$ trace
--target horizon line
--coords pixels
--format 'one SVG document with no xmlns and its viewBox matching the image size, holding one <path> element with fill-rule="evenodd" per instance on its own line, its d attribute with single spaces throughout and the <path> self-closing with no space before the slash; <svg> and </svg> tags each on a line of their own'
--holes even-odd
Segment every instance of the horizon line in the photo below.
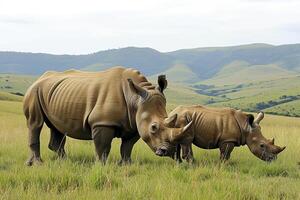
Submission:
<svg viewBox="0 0 300 200">
<path fill-rule="evenodd" d="M 216 48 L 228 48 L 239 47 L 255 45 L 263 45 L 273 47 L 283 46 L 290 45 L 299 45 L 300 43 L 291 43 L 279 44 L 261 43 L 257 42 L 259 43 L 246 43 L 234 45 L 216 46 L 207 46 L 191 48 L 181 48 L 176 50 L 168 51 L 160 51 L 156 49 L 151 47 L 135 46 L 128 46 L 124 47 L 114 48 L 105 49 L 89 53 L 77 54 L 70 54 L 66 53 L 62 54 L 51 53 L 43 52 L 20 51 L 10 51 L 0 50 L 0 53 L 15 53 L 34 54 L 45 54 L 57 56 L 78 56 L 89 55 L 107 51 L 111 51 L 129 48 L 146 49 L 151 49 L 161 53 L 169 53 L 178 51 L 183 50 L 209 49 Z"/>
</svg>

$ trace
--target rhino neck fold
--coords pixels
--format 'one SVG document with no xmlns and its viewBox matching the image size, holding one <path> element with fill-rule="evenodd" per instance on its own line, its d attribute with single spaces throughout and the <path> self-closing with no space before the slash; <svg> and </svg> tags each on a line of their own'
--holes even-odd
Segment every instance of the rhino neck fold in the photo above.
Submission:
<svg viewBox="0 0 300 200">
<path fill-rule="evenodd" d="M 243 145 L 247 144 L 246 143 L 246 135 L 245 135 L 246 133 L 243 129 L 239 121 L 234 114 L 234 118 L 236 122 L 238 127 L 239 127 L 240 133 L 240 137 L 238 141 L 237 142 L 239 143 L 238 146 Z"/>
<path fill-rule="evenodd" d="M 133 95 L 128 99 L 127 104 L 128 105 L 127 108 L 129 124 L 131 129 L 136 131 L 137 129 L 137 122 L 136 117 L 137 111 L 138 107 L 137 109 L 137 104 L 138 98 L 134 95 Z"/>
</svg>

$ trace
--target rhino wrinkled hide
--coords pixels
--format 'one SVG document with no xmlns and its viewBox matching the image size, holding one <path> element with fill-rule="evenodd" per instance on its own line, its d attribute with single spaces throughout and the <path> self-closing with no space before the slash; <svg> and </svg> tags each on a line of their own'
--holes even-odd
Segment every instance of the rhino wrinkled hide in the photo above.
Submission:
<svg viewBox="0 0 300 200">
<path fill-rule="evenodd" d="M 274 145 L 274 139 L 270 140 L 266 139 L 262 134 L 260 125 L 259 124 L 264 117 L 264 113 L 260 112 L 255 119 L 253 115 L 244 113 L 242 111 L 229 108 L 212 108 L 199 105 L 194 105 L 192 106 L 179 106 L 169 113 L 169 118 L 175 119 L 175 127 L 181 127 L 187 124 L 191 121 L 193 121 L 193 123 L 185 137 L 179 141 L 176 141 L 181 145 L 177 145 L 176 155 L 175 156 L 177 161 L 181 162 L 181 157 L 180 152 L 182 147 L 182 158 L 190 162 L 194 161 L 192 149 L 192 144 L 204 149 L 213 149 L 220 148 L 220 160 L 228 160 L 234 147 L 242 145 L 247 145 L 251 152 L 260 159 L 266 161 L 271 161 L 276 159 L 278 154 L 286 148 Z"/>
<path fill-rule="evenodd" d="M 63 72 L 47 72 L 40 77 L 28 90 L 24 98 L 23 110 L 27 120 L 27 124 L 29 132 L 29 146 L 31 151 L 31 155 L 26 164 L 30 166 L 35 163 L 40 164 L 42 161 L 40 154 L 40 132 L 44 123 L 50 128 L 51 136 L 48 148 L 58 153 L 59 157 L 65 157 L 65 152 L 64 147 L 67 137 L 83 140 L 93 140 L 95 145 L 97 159 L 105 163 L 111 147 L 111 142 L 114 137 L 120 137 L 122 140 L 120 151 L 122 159 L 120 163 L 126 163 L 131 161 L 131 153 L 133 146 L 137 141 L 141 137 L 154 152 L 162 152 L 159 150 L 165 149 L 164 154 L 159 156 L 169 156 L 175 153 L 175 146 L 170 138 L 175 132 L 178 136 L 184 132 L 182 128 L 178 128 L 166 127 L 164 121 L 167 117 L 166 108 L 166 101 L 163 92 L 167 85 L 167 81 L 164 75 L 158 76 L 158 85 L 156 87 L 145 78 L 139 71 L 132 69 L 120 67 L 115 67 L 105 71 L 97 72 L 84 72 L 75 70 L 71 70 Z"/>
</svg>

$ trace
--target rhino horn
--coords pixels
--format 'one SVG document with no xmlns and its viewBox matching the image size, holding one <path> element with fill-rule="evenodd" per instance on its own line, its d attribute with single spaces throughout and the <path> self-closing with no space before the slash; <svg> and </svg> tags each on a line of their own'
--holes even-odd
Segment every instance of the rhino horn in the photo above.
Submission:
<svg viewBox="0 0 300 200">
<path fill-rule="evenodd" d="M 185 126 L 181 128 L 173 128 L 172 133 L 171 131 L 171 136 L 170 140 L 174 142 L 175 141 L 179 141 L 181 140 L 187 135 L 188 131 L 187 131 L 191 126 L 193 122 L 192 120 L 191 122 L 190 122 Z"/>
<path fill-rule="evenodd" d="M 169 117 L 164 120 L 164 124 L 169 127 L 175 127 L 176 122 L 177 118 L 177 114 L 175 114 Z"/>
<path fill-rule="evenodd" d="M 286 147 L 283 147 L 275 146 L 275 150 L 274 153 L 277 154 L 278 154 L 283 151 Z"/>
</svg>

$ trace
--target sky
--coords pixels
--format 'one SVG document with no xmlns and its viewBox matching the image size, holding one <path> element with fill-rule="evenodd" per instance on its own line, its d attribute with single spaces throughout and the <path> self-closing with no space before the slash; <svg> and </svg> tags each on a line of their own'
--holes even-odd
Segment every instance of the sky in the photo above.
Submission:
<svg viewBox="0 0 300 200">
<path fill-rule="evenodd" d="M 85 54 L 110 49 L 132 46 L 153 48 L 163 52 L 173 51 L 178 49 L 217 46 L 228 46 L 253 43 L 267 43 L 277 45 L 295 43 L 300 43 L 300 0 L 183 0 L 53 0 L 0 0 L 0 51 L 40 52 L 58 54 Z"/>
</svg>

